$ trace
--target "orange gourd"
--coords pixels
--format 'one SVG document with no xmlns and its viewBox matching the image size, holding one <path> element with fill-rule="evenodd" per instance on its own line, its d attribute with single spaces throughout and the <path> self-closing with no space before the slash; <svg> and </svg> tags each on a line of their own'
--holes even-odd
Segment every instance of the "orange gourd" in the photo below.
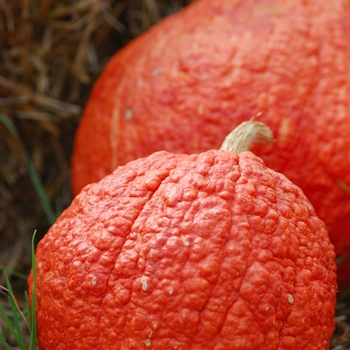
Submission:
<svg viewBox="0 0 350 350">
<path fill-rule="evenodd" d="M 221 150 L 212 150 L 194 155 L 176 154 L 161 151 L 119 167 L 99 182 L 85 187 L 58 219 L 38 245 L 36 253 L 37 269 L 37 324 L 38 344 L 41 350 L 179 349 L 207 350 L 214 349 L 236 350 L 251 349 L 277 350 L 296 349 L 327 350 L 334 328 L 334 311 L 336 296 L 335 254 L 324 224 L 315 214 L 314 210 L 302 191 L 284 176 L 266 167 L 262 160 L 249 151 L 234 153 L 237 134 L 247 135 L 246 123 L 225 141 Z M 254 123 L 253 139 L 265 141 L 271 136 L 264 125 Z M 33 275 L 29 276 L 29 292 L 33 292 Z"/>
</svg>

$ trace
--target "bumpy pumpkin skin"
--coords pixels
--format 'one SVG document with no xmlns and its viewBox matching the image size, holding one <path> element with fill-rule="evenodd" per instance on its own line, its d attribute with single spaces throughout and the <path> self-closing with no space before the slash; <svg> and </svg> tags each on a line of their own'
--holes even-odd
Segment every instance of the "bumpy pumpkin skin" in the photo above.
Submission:
<svg viewBox="0 0 350 350">
<path fill-rule="evenodd" d="M 225 135 L 244 120 L 249 119 L 257 113 L 262 112 L 260 119 L 272 128 L 277 142 L 272 146 L 258 146 L 252 151 L 266 161 L 267 166 L 284 174 L 302 189 L 313 205 L 319 217 L 325 221 L 338 255 L 350 252 L 350 196 L 339 184 L 344 184 L 350 188 L 350 52 L 350 2 L 346 0 L 332 1 L 328 0 L 262 0 L 199 0 L 181 12 L 165 20 L 121 50 L 110 61 L 94 88 L 85 110 L 76 136 L 72 166 L 72 183 L 74 195 L 78 193 L 84 185 L 97 181 L 120 165 L 159 150 L 191 154 L 219 147 Z"/>
<path fill-rule="evenodd" d="M 238 156 L 232 152 L 212 150 L 198 155 L 176 155 L 162 151 L 119 167 L 98 183 L 88 186 L 80 193 L 43 238 L 37 248 L 37 313 L 38 343 L 41 350 L 70 349 L 154 349 L 231 350 L 262 349 L 267 350 L 300 349 L 327 350 L 334 326 L 334 311 L 336 296 L 335 254 L 324 224 L 315 214 L 314 209 L 301 191 L 284 176 L 265 167 L 264 162 L 250 152 L 243 152 Z M 33 287 L 32 274 L 29 278 L 30 294 Z"/>
</svg>

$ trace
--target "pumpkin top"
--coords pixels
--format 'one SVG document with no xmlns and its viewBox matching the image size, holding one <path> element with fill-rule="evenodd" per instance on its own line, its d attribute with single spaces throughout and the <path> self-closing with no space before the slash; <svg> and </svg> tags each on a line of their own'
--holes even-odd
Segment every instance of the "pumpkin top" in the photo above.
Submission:
<svg viewBox="0 0 350 350">
<path fill-rule="evenodd" d="M 222 150 L 211 150 L 200 154 L 186 155 L 161 151 L 119 167 L 99 182 L 85 187 L 37 246 L 37 305 L 38 343 L 41 349 L 242 349 L 327 349 L 329 340 L 333 332 L 336 283 L 334 253 L 323 222 L 317 218 L 313 208 L 300 189 L 291 183 L 286 177 L 267 168 L 261 159 L 249 152 L 237 154 Z M 29 286 L 32 291 L 33 281 L 30 275 Z"/>
</svg>

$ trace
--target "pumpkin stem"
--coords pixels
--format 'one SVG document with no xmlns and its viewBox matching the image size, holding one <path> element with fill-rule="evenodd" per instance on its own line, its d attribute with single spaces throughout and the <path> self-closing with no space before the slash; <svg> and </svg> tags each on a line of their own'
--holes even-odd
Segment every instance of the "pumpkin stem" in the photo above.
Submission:
<svg viewBox="0 0 350 350">
<path fill-rule="evenodd" d="M 248 151 L 253 143 L 269 144 L 274 142 L 273 135 L 272 131 L 266 124 L 252 120 L 241 123 L 235 129 L 228 135 L 227 135 L 220 149 L 222 150 L 234 152 L 234 153 L 238 154 L 244 151 Z"/>
</svg>

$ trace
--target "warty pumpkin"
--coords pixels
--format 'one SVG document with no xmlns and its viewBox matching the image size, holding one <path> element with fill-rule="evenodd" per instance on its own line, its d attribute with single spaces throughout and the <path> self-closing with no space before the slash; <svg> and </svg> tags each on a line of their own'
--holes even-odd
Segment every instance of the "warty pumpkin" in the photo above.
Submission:
<svg viewBox="0 0 350 350">
<path fill-rule="evenodd" d="M 39 243 L 36 251 L 37 267 L 37 319 L 38 343 L 41 350 L 90 349 L 159 349 L 228 350 L 261 349 L 265 350 L 300 349 L 327 350 L 334 327 L 334 311 L 336 296 L 335 254 L 324 224 L 316 215 L 313 208 L 301 190 L 284 176 L 266 167 L 261 159 L 247 150 L 237 154 L 229 150 L 239 148 L 230 145 L 236 140 L 237 130 L 224 142 L 222 150 L 212 150 L 194 155 L 176 154 L 161 151 L 119 167 L 99 182 L 85 187 Z M 253 129 L 263 142 L 269 134 L 264 125 L 258 122 Z M 29 292 L 33 291 L 33 276 L 29 276 Z"/>
<path fill-rule="evenodd" d="M 268 0 L 198 0 L 179 13 L 166 19 L 119 51 L 110 61 L 95 85 L 85 109 L 76 135 L 72 165 L 72 186 L 75 196 L 85 184 L 97 181 L 120 165 L 163 149 L 177 153 L 195 153 L 219 147 L 224 136 L 238 124 L 261 112 L 260 120 L 271 126 L 277 141 L 273 146 L 256 146 L 253 150 L 270 168 L 283 173 L 302 189 L 313 205 L 319 217 L 325 221 L 338 256 L 350 253 L 350 74 L 350 2 L 346 0 Z M 343 280 L 349 279 L 350 265 L 339 270 Z"/>
</svg>

